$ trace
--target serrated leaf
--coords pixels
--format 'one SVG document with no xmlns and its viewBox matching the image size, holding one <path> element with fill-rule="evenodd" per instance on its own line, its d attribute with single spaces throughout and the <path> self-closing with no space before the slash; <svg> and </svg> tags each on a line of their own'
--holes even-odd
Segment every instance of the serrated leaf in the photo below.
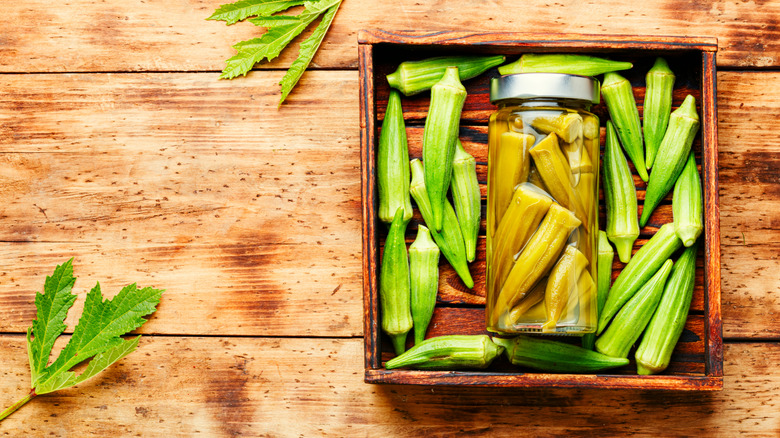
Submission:
<svg viewBox="0 0 780 438">
<path fill-rule="evenodd" d="M 230 79 L 248 73 L 256 63 L 265 59 L 270 61 L 279 55 L 284 48 L 326 9 L 340 3 L 340 0 L 320 0 L 319 2 L 310 4 L 315 12 L 306 11 L 296 16 L 298 21 L 290 24 L 272 28 L 259 38 L 241 42 L 233 46 L 239 52 L 226 61 L 227 65 L 219 78 Z"/>
<path fill-rule="evenodd" d="M 130 340 L 122 340 L 114 346 L 95 356 L 89 363 L 82 373 L 78 375 L 71 371 L 60 373 L 57 377 L 47 381 L 44 385 L 39 386 L 36 390 L 36 394 L 43 394 L 70 387 L 85 381 L 101 372 L 117 361 L 123 358 L 135 350 L 141 337 L 140 335 Z"/>
<path fill-rule="evenodd" d="M 271 28 L 299 23 L 301 19 L 297 16 L 293 16 L 279 15 L 280 16 L 262 17 L 254 18 L 247 21 L 249 21 L 257 26 Z"/>
<path fill-rule="evenodd" d="M 148 287 L 139 290 L 135 284 L 124 287 L 112 300 L 104 300 L 98 283 L 87 295 L 82 315 L 69 342 L 54 362 L 45 369 L 35 389 L 38 394 L 74 385 L 79 379 L 69 374 L 71 368 L 97 355 L 106 354 L 126 342 L 119 337 L 141 326 L 146 320 L 142 317 L 154 312 L 164 291 Z"/>
<path fill-rule="evenodd" d="M 207 20 L 226 21 L 227 25 L 230 25 L 247 18 L 251 16 L 270 16 L 275 13 L 285 10 L 291 7 L 303 4 L 305 0 L 244 0 L 233 3 L 221 5 Z"/>
<path fill-rule="evenodd" d="M 281 96 L 279 105 L 281 105 L 297 83 L 309 65 L 325 36 L 333 20 L 340 5 L 340 0 L 336 4 L 330 7 L 313 33 L 301 44 L 298 56 L 292 64 L 280 82 L 281 88 Z M 307 8 L 310 6 L 307 2 Z"/>
<path fill-rule="evenodd" d="M 30 363 L 32 388 L 36 384 L 48 362 L 51 351 L 56 339 L 67 327 L 64 321 L 68 311 L 73 305 L 77 296 L 71 292 L 76 279 L 73 275 L 72 259 L 56 267 L 52 276 L 47 276 L 43 293 L 36 293 L 35 302 L 37 311 L 36 317 L 27 333 L 28 356 Z"/>
</svg>

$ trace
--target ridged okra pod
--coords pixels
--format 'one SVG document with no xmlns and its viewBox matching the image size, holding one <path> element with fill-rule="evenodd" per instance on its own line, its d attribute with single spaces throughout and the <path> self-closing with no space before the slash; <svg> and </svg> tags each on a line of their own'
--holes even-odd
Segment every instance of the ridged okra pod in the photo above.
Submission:
<svg viewBox="0 0 780 438">
<path fill-rule="evenodd" d="M 614 61 L 602 58 L 585 55 L 567 54 L 544 54 L 526 53 L 519 59 L 512 63 L 499 67 L 499 73 L 503 75 L 518 73 L 538 72 L 543 73 L 560 73 L 587 76 L 595 76 L 603 73 L 630 69 L 633 64 L 626 62 Z"/>
<path fill-rule="evenodd" d="M 606 233 L 600 229 L 598 233 L 597 252 L 597 319 L 601 314 L 603 309 L 608 295 L 611 283 L 612 266 L 614 258 L 614 252 L 609 242 Z M 593 349 L 595 345 L 596 337 L 596 333 L 590 333 L 583 336 L 582 344 L 584 348 Z"/>
<path fill-rule="evenodd" d="M 581 223 L 572 212 L 556 204 L 552 204 L 539 227 L 525 246 L 515 262 L 498 296 L 492 311 L 492 321 L 497 322 L 502 314 L 516 305 L 531 289 L 540 278 L 546 275 L 555 263 L 565 244 L 568 237 Z"/>
<path fill-rule="evenodd" d="M 607 227 L 606 232 L 607 236 L 615 245 L 621 262 L 628 263 L 631 257 L 632 246 L 639 234 L 637 199 L 635 186 L 625 158 L 619 146 L 615 130 L 611 122 L 607 120 L 607 129 L 603 169 L 604 177 L 604 195 L 607 217 Z"/>
<path fill-rule="evenodd" d="M 403 208 L 398 208 L 391 224 L 385 243 L 380 274 L 380 300 L 382 315 L 381 320 L 382 328 L 391 338 L 396 354 L 404 353 L 407 334 L 412 328 L 413 324 L 410 307 L 410 285 L 409 264 L 406 245 L 404 237 L 407 223 L 404 219 L 404 212 Z"/>
<path fill-rule="evenodd" d="M 416 240 L 411 244 L 409 251 L 411 298 L 411 310 L 413 322 L 415 344 L 423 341 L 435 307 L 438 288 L 439 272 L 438 266 L 440 254 L 440 250 L 433 240 L 427 227 L 419 225 Z"/>
<path fill-rule="evenodd" d="M 416 94 L 428 90 L 442 78 L 447 67 L 453 66 L 458 68 L 459 79 L 463 81 L 478 76 L 493 67 L 499 65 L 505 61 L 505 56 L 497 55 L 495 56 L 458 56 L 438 57 L 415 61 L 408 61 L 401 63 L 395 71 L 387 76 L 387 80 L 390 86 L 400 91 L 407 96 Z"/>
<path fill-rule="evenodd" d="M 448 67 L 441 79 L 432 87 L 429 111 L 425 123 L 423 135 L 423 162 L 425 170 L 425 183 L 431 204 L 433 216 L 432 222 L 428 224 L 430 228 L 436 231 L 441 231 L 444 207 L 452 173 L 452 163 L 455 151 L 455 144 L 458 134 L 461 111 L 466 98 L 466 90 L 459 81 L 457 67 Z"/>
<path fill-rule="evenodd" d="M 651 279 L 641 287 L 637 293 L 624 305 L 603 333 L 597 340 L 595 345 L 598 352 L 614 357 L 628 357 L 630 348 L 639 338 L 655 312 L 662 295 L 666 281 L 673 265 L 672 260 L 667 260 Z"/>
<path fill-rule="evenodd" d="M 459 139 L 456 139 L 456 149 L 453 164 L 453 173 L 451 183 L 451 189 L 454 206 L 464 238 L 467 259 L 470 263 L 475 260 L 477 240 L 480 225 L 481 213 L 481 194 L 476 172 L 476 161 L 474 157 L 465 151 Z"/>
<path fill-rule="evenodd" d="M 673 218 L 675 226 L 675 232 L 682 241 L 685 247 L 690 247 L 696 240 L 703 231 L 703 204 L 701 183 L 693 152 L 691 152 L 684 168 L 681 174 L 678 178 L 673 193 Z"/>
<path fill-rule="evenodd" d="M 643 141 L 638 110 L 631 85 L 629 81 L 616 73 L 606 73 L 604 79 L 601 91 L 607 106 L 608 111 L 617 131 L 620 141 L 628 156 L 632 161 L 642 181 L 649 181 L 644 158 Z"/>
<path fill-rule="evenodd" d="M 550 272 L 545 291 L 546 322 L 542 326 L 543 332 L 553 332 L 567 305 L 571 301 L 570 296 L 577 293 L 577 282 L 580 276 L 589 263 L 587 257 L 578 250 L 572 246 L 567 245 L 562 255 Z"/>
<path fill-rule="evenodd" d="M 601 334 L 611 319 L 620 309 L 636 292 L 639 288 L 651 278 L 668 258 L 677 250 L 682 247 L 682 243 L 675 233 L 673 223 L 667 223 L 661 227 L 655 235 L 640 248 L 623 270 L 615 281 L 610 290 L 603 311 L 599 317 L 599 321 L 597 334 Z"/>
<path fill-rule="evenodd" d="M 629 363 L 628 359 L 611 357 L 573 345 L 555 341 L 523 335 L 519 335 L 513 339 L 493 338 L 495 343 L 505 348 L 505 354 L 512 364 L 550 372 L 579 373 L 592 372 L 624 366 Z"/>
<path fill-rule="evenodd" d="M 645 226 L 651 214 L 660 202 L 672 188 L 686 163 L 694 139 L 699 127 L 699 117 L 696 111 L 694 96 L 688 95 L 680 107 L 671 114 L 667 130 L 660 145 L 651 176 L 648 182 L 642 214 L 640 220 L 640 225 Z"/>
<path fill-rule="evenodd" d="M 574 142 L 576 138 L 582 134 L 583 130 L 583 118 L 577 113 L 570 113 L 566 112 L 556 116 L 542 115 L 535 117 L 531 122 L 531 126 L 538 131 L 545 134 L 555 133 L 561 141 L 568 143 Z"/>
<path fill-rule="evenodd" d="M 638 374 L 643 375 L 660 373 L 668 367 L 673 350 L 684 328 L 691 303 L 695 280 L 697 244 L 695 244 L 685 250 L 676 263 L 666 284 L 661 301 L 647 328 L 635 355 Z"/>
<path fill-rule="evenodd" d="M 491 290 L 501 288 L 514 263 L 514 257 L 526 244 L 538 227 L 553 201 L 549 196 L 531 184 L 526 183 L 519 185 L 514 194 L 507 210 L 492 240 L 493 252 L 490 256 L 491 278 Z"/>
<path fill-rule="evenodd" d="M 564 207 L 574 212 L 576 216 L 587 229 L 588 225 L 587 213 L 574 188 L 575 184 L 570 167 L 560 148 L 556 134 L 551 133 L 531 149 L 530 153 L 541 177 L 553 198 Z"/>
<path fill-rule="evenodd" d="M 646 91 L 643 108 L 643 131 L 645 143 L 646 159 L 646 166 L 649 170 L 653 165 L 658 148 L 664 136 L 669 121 L 671 109 L 673 87 L 675 80 L 675 76 L 663 58 L 658 57 L 646 76 Z"/>
<path fill-rule="evenodd" d="M 491 183 L 488 196 L 493 195 L 495 199 L 488 199 L 489 206 L 493 207 L 492 211 L 495 227 L 499 225 L 510 203 L 517 185 L 527 181 L 530 168 L 530 159 L 529 152 L 535 141 L 535 136 L 528 134 L 524 134 L 511 131 L 501 134 L 498 147 L 495 154 L 496 158 L 489 165 L 489 174 L 488 179 Z"/>
<path fill-rule="evenodd" d="M 495 344 L 488 335 L 447 335 L 427 339 L 417 344 L 401 355 L 387 361 L 385 365 L 386 369 L 392 369 L 402 367 L 431 370 L 451 370 L 475 368 L 480 369 L 488 367 L 496 357 L 504 351 L 503 347 Z"/>
<path fill-rule="evenodd" d="M 413 159 L 410 164 L 412 179 L 410 187 L 410 191 L 426 224 L 428 224 L 431 235 L 442 253 L 467 287 L 472 289 L 474 285 L 473 279 L 470 274 L 466 256 L 465 243 L 455 212 L 449 201 L 445 201 L 444 222 L 441 232 L 437 232 L 430 228 L 433 214 L 425 184 L 423 164 L 417 159 Z"/>
<path fill-rule="evenodd" d="M 409 221 L 412 217 L 413 212 L 409 195 L 410 176 L 407 137 L 402 110 L 401 101 L 398 92 L 391 90 L 379 140 L 377 156 L 377 180 L 379 201 L 378 210 L 378 215 L 381 220 L 389 225 L 392 221 L 394 214 L 399 207 L 404 209 L 404 220 Z"/>
<path fill-rule="evenodd" d="M 510 327 L 518 323 L 520 319 L 537 318 L 541 323 L 546 319 L 546 310 L 543 303 L 545 296 L 545 291 L 547 283 L 547 277 L 541 279 L 525 297 L 506 315 L 503 326 Z M 537 314 L 532 313 L 537 310 L 541 311 Z"/>
</svg>

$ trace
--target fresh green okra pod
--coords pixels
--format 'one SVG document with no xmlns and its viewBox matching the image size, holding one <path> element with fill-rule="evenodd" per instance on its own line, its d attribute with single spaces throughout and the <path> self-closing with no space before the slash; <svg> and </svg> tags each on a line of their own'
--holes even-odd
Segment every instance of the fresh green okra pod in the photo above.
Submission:
<svg viewBox="0 0 780 438">
<path fill-rule="evenodd" d="M 699 117 L 696 111 L 695 100 L 692 95 L 688 95 L 680 107 L 671 114 L 667 130 L 660 145 L 651 176 L 648 182 L 642 214 L 640 220 L 640 225 L 644 227 L 653 211 L 671 189 L 685 166 L 694 139 L 699 127 Z"/>
<path fill-rule="evenodd" d="M 646 155 L 646 166 L 649 170 L 653 165 L 658 148 L 664 136 L 669 120 L 671 109 L 673 87 L 675 80 L 675 76 L 663 58 L 658 57 L 646 76 L 646 91 L 643 108 L 643 127 Z"/>
<path fill-rule="evenodd" d="M 643 141 L 638 110 L 630 82 L 616 73 L 606 73 L 604 79 L 601 91 L 607 106 L 608 111 L 617 131 L 620 141 L 628 156 L 632 161 L 639 175 L 643 181 L 649 181 L 644 158 Z"/>
<path fill-rule="evenodd" d="M 513 339 L 493 338 L 495 343 L 505 348 L 506 355 L 512 364 L 550 372 L 586 373 L 624 366 L 629 363 L 628 359 L 611 357 L 573 345 L 555 341 L 523 335 L 519 335 Z"/>
<path fill-rule="evenodd" d="M 597 319 L 601 314 L 603 309 L 609 292 L 611 281 L 612 268 L 614 257 L 614 252 L 607 238 L 606 232 L 600 229 L 598 233 L 597 252 Z M 582 344 L 583 348 L 592 350 L 595 346 L 596 336 L 595 332 L 583 335 Z"/>
<path fill-rule="evenodd" d="M 614 357 L 628 357 L 629 350 L 641 335 L 656 310 L 664 289 L 665 284 L 673 265 L 672 260 L 667 260 L 653 277 L 646 283 L 638 291 L 620 310 L 604 332 L 597 340 L 595 346 L 598 352 Z"/>
<path fill-rule="evenodd" d="M 459 79 L 463 81 L 478 76 L 493 67 L 499 65 L 505 61 L 505 56 L 497 55 L 495 56 L 454 56 L 430 58 L 418 61 L 407 61 L 400 64 L 397 70 L 387 76 L 387 80 L 390 86 L 400 91 L 407 96 L 416 94 L 428 90 L 442 78 L 447 67 L 454 66 L 458 68 Z"/>
<path fill-rule="evenodd" d="M 417 237 L 409 249 L 411 297 L 411 310 L 413 322 L 415 344 L 423 341 L 435 307 L 438 288 L 439 272 L 438 266 L 440 254 L 440 250 L 433 240 L 427 227 L 419 224 Z"/>
<path fill-rule="evenodd" d="M 449 201 L 445 201 L 444 220 L 444 225 L 441 232 L 437 232 L 429 228 L 431 235 L 442 253 L 468 288 L 473 288 L 474 283 L 469 271 L 466 255 L 464 239 L 454 210 Z M 426 190 L 423 165 L 418 159 L 413 159 L 410 164 L 412 179 L 410 187 L 410 192 L 415 201 L 424 220 L 429 226 L 432 222 L 432 210 L 430 201 Z"/>
<path fill-rule="evenodd" d="M 607 236 L 615 245 L 621 262 L 629 263 L 634 242 L 639 235 L 637 199 L 635 186 L 625 158 L 620 148 L 614 128 L 611 122 L 607 120 L 607 129 L 603 168 L 604 176 L 604 194 L 607 216 L 607 227 L 606 232 Z"/>
<path fill-rule="evenodd" d="M 638 374 L 643 375 L 660 373 L 668 367 L 672 353 L 684 329 L 691 303 L 695 280 L 697 244 L 686 249 L 677 261 L 667 282 L 660 303 L 647 328 L 635 355 Z"/>
<path fill-rule="evenodd" d="M 413 324 L 410 307 L 410 286 L 409 265 L 405 240 L 406 223 L 403 208 L 398 208 L 395 214 L 386 239 L 382 259 L 379 283 L 380 288 L 381 320 L 382 328 L 391 338 L 396 354 L 401 354 L 405 349 L 405 340 Z"/>
<path fill-rule="evenodd" d="M 434 221 L 428 224 L 433 231 L 441 231 L 445 201 L 450 184 L 452 172 L 452 165 L 458 133 L 461 113 L 466 97 L 466 91 L 458 78 L 458 67 L 448 67 L 440 81 L 432 87 L 429 110 L 425 123 L 423 135 L 423 162 L 425 170 L 425 183 L 431 204 Z"/>
<path fill-rule="evenodd" d="M 474 157 L 466 152 L 458 138 L 456 144 L 456 149 L 453 164 L 453 173 L 451 183 L 451 189 L 454 206 L 464 238 L 467 260 L 473 262 L 476 256 L 476 249 L 481 217 L 481 194 L 476 172 L 476 161 Z"/>
<path fill-rule="evenodd" d="M 502 353 L 504 348 L 496 344 L 486 335 L 446 335 L 427 339 L 417 344 L 406 352 L 386 362 L 385 369 L 392 369 L 402 367 L 430 370 L 451 370 L 475 368 L 480 369 L 488 367 L 496 357 Z"/>
<path fill-rule="evenodd" d="M 413 212 L 409 195 L 410 174 L 407 138 L 400 97 L 397 91 L 391 90 L 378 144 L 377 165 L 376 169 L 379 201 L 378 208 L 378 216 L 383 222 L 390 224 L 397 209 L 402 207 L 405 213 L 404 220 L 409 221 L 412 217 Z"/>
<path fill-rule="evenodd" d="M 690 247 L 696 240 L 703 231 L 703 204 L 701 183 L 693 152 L 689 154 L 688 160 L 681 174 L 678 178 L 673 191 L 673 218 L 675 226 L 675 232 L 682 241 L 685 247 Z"/>
<path fill-rule="evenodd" d="M 560 73 L 587 76 L 594 76 L 608 72 L 626 70 L 632 67 L 632 63 L 615 61 L 586 55 L 566 54 L 544 54 L 526 53 L 519 59 L 512 63 L 499 67 L 499 73 L 503 75 L 518 73 L 538 72 L 543 73 Z"/>
<path fill-rule="evenodd" d="M 632 258 L 615 281 L 611 288 L 602 313 L 600 314 L 597 334 L 601 334 L 611 319 L 620 309 L 636 292 L 639 288 L 651 278 L 668 258 L 677 250 L 682 247 L 682 243 L 675 233 L 673 223 L 666 223 L 658 231 L 650 240 L 646 242 Z"/>
</svg>

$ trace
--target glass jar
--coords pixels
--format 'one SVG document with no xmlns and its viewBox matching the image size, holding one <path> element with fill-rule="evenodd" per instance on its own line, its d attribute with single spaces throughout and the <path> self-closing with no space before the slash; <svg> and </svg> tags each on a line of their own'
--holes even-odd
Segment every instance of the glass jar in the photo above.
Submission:
<svg viewBox="0 0 780 438">
<path fill-rule="evenodd" d="M 591 77 L 550 73 L 523 73 L 492 78 L 489 99 L 499 107 L 489 120 L 487 236 L 487 330 L 499 333 L 532 332 L 558 334 L 582 334 L 594 332 L 597 326 L 596 302 L 599 158 L 599 119 L 588 110 L 599 101 L 599 82 Z"/>
</svg>

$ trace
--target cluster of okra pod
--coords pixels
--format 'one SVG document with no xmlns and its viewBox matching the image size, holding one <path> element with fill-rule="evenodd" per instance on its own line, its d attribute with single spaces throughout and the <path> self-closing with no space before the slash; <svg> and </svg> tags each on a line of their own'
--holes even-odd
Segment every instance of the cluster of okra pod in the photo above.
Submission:
<svg viewBox="0 0 780 438">
<path fill-rule="evenodd" d="M 391 88 L 379 141 L 376 170 L 379 196 L 378 218 L 389 225 L 379 277 L 382 328 L 391 339 L 397 356 L 385 363 L 386 368 L 444 369 L 487 368 L 503 351 L 512 364 L 553 372 L 591 372 L 628 365 L 629 350 L 642 337 L 635 354 L 638 374 L 656 374 L 668 367 L 672 353 L 685 325 L 694 287 L 697 240 L 703 229 L 703 204 L 700 178 L 691 147 L 699 127 L 694 98 L 688 95 L 678 109 L 671 111 L 674 75 L 665 60 L 659 57 L 647 74 L 642 125 L 630 82 L 616 72 L 634 67 L 630 64 L 584 55 L 554 54 L 526 54 L 513 63 L 498 67 L 501 74 L 544 72 L 593 76 L 605 74 L 601 89 L 611 120 L 607 122 L 602 176 L 607 215 L 607 231 L 599 231 L 597 298 L 599 319 L 596 333 L 584 335 L 581 346 L 525 335 L 510 338 L 481 335 L 449 335 L 424 339 L 438 295 L 439 257 L 442 253 L 469 289 L 474 285 L 467 263 L 474 260 L 481 213 L 481 199 L 474 158 L 464 150 L 457 136 L 466 91 L 461 83 L 505 62 L 503 56 L 452 56 L 402 63 L 387 79 Z M 410 160 L 399 91 L 407 96 L 429 90 L 431 97 L 423 135 L 423 162 Z M 665 224 L 631 257 L 633 245 L 654 209 L 673 188 L 673 222 Z M 405 232 L 412 215 L 411 194 L 427 226 L 419 225 L 417 238 L 406 251 Z M 642 214 L 638 215 L 636 189 L 621 145 L 647 187 Z M 615 245 L 620 260 L 627 265 L 610 286 L 614 253 L 609 241 Z M 414 346 L 405 352 L 407 334 L 414 329 Z M 684 246 L 684 251 L 674 263 L 670 257 Z M 448 190 L 452 193 L 453 206 L 447 198 Z"/>
</svg>

